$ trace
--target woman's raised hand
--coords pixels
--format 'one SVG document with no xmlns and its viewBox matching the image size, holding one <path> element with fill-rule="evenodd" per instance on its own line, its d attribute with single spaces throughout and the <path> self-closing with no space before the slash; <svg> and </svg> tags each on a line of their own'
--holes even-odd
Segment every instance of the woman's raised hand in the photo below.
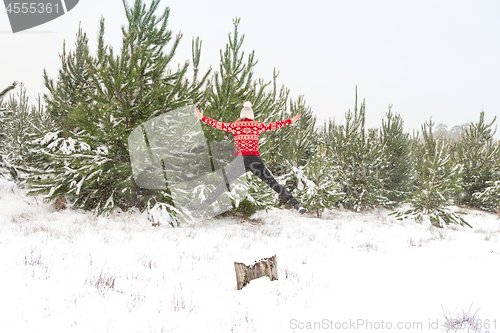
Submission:
<svg viewBox="0 0 500 333">
<path fill-rule="evenodd" d="M 202 111 L 201 113 L 197 107 L 195 110 L 195 115 L 201 120 L 203 116 L 203 115 Z"/>
<path fill-rule="evenodd" d="M 300 119 L 301 115 L 302 114 L 298 113 L 291 119 L 292 123 L 295 122 Z"/>
</svg>

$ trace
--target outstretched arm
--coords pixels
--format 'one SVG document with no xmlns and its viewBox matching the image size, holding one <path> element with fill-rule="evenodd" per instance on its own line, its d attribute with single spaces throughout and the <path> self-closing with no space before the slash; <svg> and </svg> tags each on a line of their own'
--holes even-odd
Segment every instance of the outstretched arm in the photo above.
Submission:
<svg viewBox="0 0 500 333">
<path fill-rule="evenodd" d="M 264 126 L 263 132 L 265 132 L 275 130 L 283 127 L 295 122 L 300 119 L 301 115 L 299 112 L 297 115 L 290 119 L 278 121 L 276 122 L 263 124 Z"/>
<path fill-rule="evenodd" d="M 198 108 L 196 108 L 195 111 L 195 115 L 201 120 L 203 117 L 203 112 L 200 112 Z"/>
<path fill-rule="evenodd" d="M 298 113 L 292 118 L 291 117 L 292 123 L 293 123 L 300 119 L 301 115 L 302 114 Z"/>
<path fill-rule="evenodd" d="M 232 123 L 226 123 L 222 122 L 203 116 L 203 113 L 198 110 L 196 107 L 195 111 L 195 115 L 201 120 L 210 126 L 215 128 L 218 129 L 230 132 L 231 131 L 229 127 Z"/>
</svg>

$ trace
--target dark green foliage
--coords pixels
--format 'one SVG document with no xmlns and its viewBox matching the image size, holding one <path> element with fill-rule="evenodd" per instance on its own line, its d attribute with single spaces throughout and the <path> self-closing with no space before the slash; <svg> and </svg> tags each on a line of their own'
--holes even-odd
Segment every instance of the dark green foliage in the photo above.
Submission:
<svg viewBox="0 0 500 333">
<path fill-rule="evenodd" d="M 15 167 L 9 162 L 8 154 L 9 152 L 8 147 L 10 142 L 9 137 L 8 131 L 12 117 L 13 112 L 7 108 L 6 103 L 4 103 L 3 98 L 12 90 L 16 88 L 17 82 L 15 82 L 10 85 L 0 92 L 0 176 L 5 178 L 7 174 L 8 175 L 13 178 L 17 178 L 17 171 Z"/>
<path fill-rule="evenodd" d="M 258 208 L 256 204 L 250 200 L 246 198 L 239 202 L 238 208 L 237 206 L 233 211 L 238 214 L 240 214 L 246 217 L 248 217 L 252 215 L 257 212 Z"/>
<path fill-rule="evenodd" d="M 2 101 L 2 99 L 12 90 L 16 88 L 17 82 L 13 82 L 13 83 L 0 92 L 0 101 Z"/>
<path fill-rule="evenodd" d="M 63 44 L 63 50 L 60 56 L 61 64 L 56 82 L 49 78 L 45 70 L 43 74 L 44 84 L 50 93 L 44 95 L 46 103 L 46 109 L 57 125 L 62 131 L 61 135 L 67 138 L 78 124 L 70 118 L 71 114 L 76 115 L 76 110 L 83 106 L 92 104 L 91 96 L 92 92 L 92 69 L 91 58 L 89 54 L 88 38 L 80 26 L 76 38 L 75 51 L 67 53 L 65 41 Z"/>
<path fill-rule="evenodd" d="M 9 122 L 8 134 L 10 143 L 9 148 L 11 156 L 11 160 L 15 166 L 20 166 L 23 164 L 24 155 L 26 154 L 26 147 L 28 140 L 28 134 L 30 130 L 30 124 L 31 110 L 28 98 L 26 95 L 26 89 L 23 84 L 20 84 L 18 94 L 12 94 L 5 105 L 10 112 L 11 118 Z"/>
<path fill-rule="evenodd" d="M 50 94 L 46 97 L 50 113 L 59 127 L 40 140 L 41 152 L 50 159 L 52 167 L 46 176 L 32 183 L 32 193 L 46 193 L 49 200 L 61 196 L 69 196 L 75 206 L 100 212 L 118 207 L 124 210 L 134 206 L 143 209 L 158 202 L 169 203 L 168 192 L 142 189 L 135 184 L 132 174 L 127 139 L 131 131 L 148 119 L 193 102 L 200 94 L 199 90 L 203 82 L 190 83 L 185 79 L 188 63 L 173 72 L 168 67 L 182 36 L 173 37 L 171 31 L 166 29 L 169 13 L 168 7 L 157 16 L 159 0 L 152 1 L 148 9 L 140 0 L 136 0 L 131 8 L 124 2 L 128 24 L 122 27 L 123 37 L 121 51 L 117 53 L 104 43 L 104 19 L 100 23 L 97 56 L 91 56 L 88 51 L 87 38 L 80 28 L 77 37 L 76 50 L 61 57 L 62 65 L 56 85 L 45 76 L 45 81 Z M 196 78 L 200 50 L 196 48 L 193 52 Z M 170 51 L 166 54 L 164 50 L 168 43 L 172 43 Z M 192 43 L 198 48 L 201 43 Z"/>
<path fill-rule="evenodd" d="M 220 52 L 220 63 L 219 70 L 214 73 L 206 90 L 199 103 L 200 108 L 207 117 L 228 123 L 234 122 L 239 117 L 244 101 L 251 101 L 256 121 L 263 122 L 273 122 L 281 119 L 288 97 L 288 90 L 284 87 L 278 89 L 277 84 L 278 73 L 274 71 L 272 80 L 255 79 L 253 69 L 257 63 L 253 50 L 247 57 L 242 49 L 244 36 L 240 36 L 238 29 L 239 19 L 234 19 L 233 24 L 234 28 L 233 33 L 228 35 L 228 43 L 224 50 Z M 228 163 L 233 159 L 233 135 L 213 128 L 203 123 L 203 128 L 214 160 L 213 169 L 217 169 L 221 165 L 215 162 L 221 160 Z M 256 192 L 251 189 L 250 183 L 254 184 L 253 179 L 246 184 L 249 190 L 248 199 L 260 209 L 267 207 L 274 201 L 271 189 L 259 186 L 262 191 Z M 273 150 L 269 137 L 276 133 L 270 132 L 262 135 L 259 149 L 262 153 L 262 157 L 265 162 L 269 153 Z M 216 147 L 226 147 L 223 151 L 223 156 L 216 157 L 215 151 Z M 241 198 L 233 198 L 237 206 L 242 203 Z M 256 202 L 257 198 L 264 199 L 265 205 Z"/>
<path fill-rule="evenodd" d="M 450 207 L 453 203 L 453 199 L 460 190 L 462 183 L 462 166 L 459 164 L 454 164 L 449 150 L 449 146 L 444 138 L 434 139 L 432 128 L 434 124 L 430 121 L 422 126 L 423 142 L 418 146 L 416 171 L 415 178 L 415 187 L 410 200 L 411 208 L 396 210 L 395 215 L 401 218 L 411 217 L 421 221 L 428 218 L 433 225 L 440 227 L 452 223 L 471 227 L 459 214 L 453 211 Z"/>
<path fill-rule="evenodd" d="M 500 215 L 500 172 L 496 172 L 498 173 L 494 176 L 496 180 L 487 181 L 486 183 L 487 187 L 483 191 L 474 193 L 472 198 L 479 204 L 481 208 L 487 211 L 499 213 Z"/>
<path fill-rule="evenodd" d="M 383 190 L 383 183 L 379 175 L 382 165 L 382 149 L 378 137 L 378 130 L 365 130 L 365 103 L 364 100 L 358 111 L 357 98 L 357 91 L 354 112 L 349 111 L 346 113 L 344 125 L 338 124 L 331 120 L 325 124 L 323 131 L 323 139 L 328 149 L 328 153 L 332 160 L 334 165 L 338 166 L 340 176 L 339 181 L 342 186 L 342 193 L 345 193 L 345 197 L 341 202 L 344 207 L 358 211 L 370 207 L 381 205 L 385 205 L 388 201 Z"/>
<path fill-rule="evenodd" d="M 290 118 L 299 113 L 303 114 L 299 122 L 276 131 L 267 132 L 261 136 L 260 149 L 264 162 L 278 180 L 299 200 L 319 217 L 322 211 L 340 206 L 357 211 L 376 206 L 395 207 L 408 202 L 412 208 L 396 211 L 397 216 L 426 220 L 437 226 L 452 224 L 469 225 L 451 206 L 458 203 L 491 211 L 500 210 L 500 145 L 493 140 L 493 121 L 487 124 L 481 111 L 479 123 L 453 128 L 449 133 L 443 124 L 438 131 L 449 136 L 436 138 L 432 122 L 424 124 L 421 137 L 403 133 L 403 119 L 389 109 L 380 129 L 365 129 L 365 101 L 358 107 L 357 94 L 354 110 L 346 112 L 344 124 L 329 120 L 318 131 L 315 116 L 302 95 L 295 100 L 289 99 L 289 89 L 277 86 L 278 71 L 274 71 L 270 80 L 254 79 L 254 69 L 257 63 L 254 52 L 243 53 L 244 36 L 238 32 L 239 18 L 233 21 L 234 31 L 228 35 L 228 43 L 221 52 L 218 72 L 200 74 L 201 40 L 192 40 L 192 79 L 187 79 L 188 63 L 172 66 L 172 60 L 182 35 L 175 36 L 167 28 L 169 9 L 158 13 L 160 0 L 153 0 L 148 7 L 140 0 L 135 0 L 131 7 L 123 1 L 127 22 L 122 28 L 122 44 L 118 52 L 104 42 L 104 18 L 100 22 L 96 55 L 90 53 L 88 36 L 79 28 L 74 51 L 67 51 L 65 43 L 60 57 L 61 66 L 56 79 L 50 79 L 45 71 L 43 77 L 48 93 L 44 95 L 46 106 L 30 106 L 23 86 L 18 94 L 6 99 L 6 94 L 15 87 L 15 83 L 0 92 L 0 176 L 22 181 L 27 177 L 32 194 L 42 193 L 49 201 L 63 195 L 76 207 L 103 213 L 116 207 L 124 210 L 135 207 L 147 212 L 154 223 L 166 222 L 174 227 L 179 224 L 182 207 L 175 207 L 169 190 L 151 190 L 137 187 L 132 174 L 127 140 L 131 132 L 153 118 L 187 105 L 196 104 L 208 117 L 225 122 L 234 122 L 238 117 L 245 101 L 252 102 L 256 120 L 267 123 Z M 254 175 L 247 174 L 228 194 L 234 205 L 234 213 L 249 216 L 261 209 L 266 209 L 280 204 L 280 197 Z M 232 161 L 233 138 L 231 134 L 203 125 L 215 170 L 220 166 L 214 147 L 228 147 L 226 162 Z M 239 197 L 237 191 L 249 194 Z M 459 142 L 452 141 L 461 133 Z"/>
<path fill-rule="evenodd" d="M 386 121 L 382 120 L 382 126 L 380 130 L 380 141 L 382 148 L 382 163 L 379 176 L 382 180 L 383 191 L 390 204 L 394 205 L 404 201 L 409 195 L 411 191 L 412 179 L 414 165 L 409 134 L 403 132 L 403 121 L 400 115 L 392 113 L 391 109 L 393 105 L 389 105 L 389 110 L 386 115 Z"/>
<path fill-rule="evenodd" d="M 320 217 L 322 212 L 326 209 L 331 209 L 337 206 L 339 202 L 345 199 L 345 195 L 339 182 L 340 176 L 339 168 L 333 164 L 329 156 L 325 145 L 319 145 L 315 153 L 309 158 L 304 166 L 292 167 L 292 174 L 297 186 L 294 194 L 303 205 L 310 210 L 316 212 L 316 216 Z"/>
<path fill-rule="evenodd" d="M 14 82 L 6 88 L 0 92 L 0 149 L 0 153 L 5 153 L 5 149 L 8 141 L 9 136 L 8 131 L 10 125 L 10 121 L 12 118 L 13 111 L 7 108 L 7 104 L 4 100 L 4 97 L 17 86 L 17 82 Z"/>
<path fill-rule="evenodd" d="M 486 203 L 478 198 L 478 194 L 483 192 L 490 186 L 489 181 L 497 180 L 497 172 L 498 160 L 500 152 L 498 144 L 494 144 L 493 137 L 496 131 L 493 127 L 496 117 L 489 123 L 486 123 L 484 119 L 484 112 L 481 112 L 479 122 L 475 123 L 471 123 L 470 127 L 464 130 L 461 140 L 456 145 L 457 155 L 457 163 L 463 165 L 463 190 L 460 194 L 460 202 L 464 204 L 480 208 Z M 493 208 L 489 205 L 488 209 Z"/>
<path fill-rule="evenodd" d="M 289 111 L 284 108 L 280 114 L 279 119 L 289 119 L 299 113 L 301 114 L 301 118 L 295 124 L 284 127 L 277 131 L 267 132 L 265 138 L 261 144 L 261 152 L 268 168 L 278 180 L 282 184 L 297 197 L 306 206 L 305 200 L 302 196 L 306 195 L 310 198 L 312 191 L 304 187 L 304 183 L 300 183 L 302 178 L 305 182 L 304 168 L 310 158 L 314 155 L 319 143 L 319 138 L 315 127 L 316 121 L 316 117 L 309 106 L 307 106 L 304 97 L 300 95 L 296 101 L 290 100 L 290 106 Z M 285 204 L 281 198 L 276 197 L 276 202 Z"/>
<path fill-rule="evenodd" d="M 34 123 L 33 118 L 36 111 L 35 107 L 29 104 L 26 88 L 22 83 L 19 86 L 19 92 L 15 94 L 11 93 L 9 97 L 6 101 L 0 100 L 0 174 L 9 175 L 10 179 L 14 180 L 20 184 L 24 182 L 30 171 L 26 168 L 27 158 L 29 151 L 28 147 L 31 139 L 31 133 Z M 14 83 L 7 89 L 2 92 L 2 96 L 5 96 L 7 92 L 12 90 L 18 83 Z"/>
<path fill-rule="evenodd" d="M 204 111 L 204 115 L 210 118 L 229 123 L 233 122 L 239 117 L 244 101 L 251 101 L 255 116 L 255 120 L 263 122 L 279 121 L 279 112 L 285 107 L 288 91 L 284 86 L 278 92 L 277 85 L 278 72 L 274 72 L 272 81 L 266 81 L 262 79 L 254 79 L 253 69 L 257 63 L 253 50 L 246 58 L 242 46 L 245 37 L 239 35 L 238 27 L 240 20 L 236 18 L 233 22 L 234 28 L 233 34 L 229 34 L 228 43 L 224 51 L 221 50 L 219 71 L 215 72 L 205 93 L 205 99 L 200 102 L 200 107 Z M 203 125 L 209 143 L 216 141 L 227 141 L 232 142 L 232 134 Z"/>
<path fill-rule="evenodd" d="M 288 171 L 289 167 L 282 163 L 286 162 L 289 165 L 297 168 L 305 165 L 308 159 L 314 154 L 319 142 L 316 127 L 316 117 L 310 107 L 307 106 L 303 96 L 299 96 L 296 101 L 290 100 L 290 111 L 288 112 L 284 109 L 280 112 L 279 119 L 289 119 L 299 113 L 301 114 L 301 118 L 294 124 L 283 128 L 278 131 L 272 131 L 267 133 L 265 142 L 261 145 L 264 157 L 271 169 L 280 175 Z"/>
</svg>

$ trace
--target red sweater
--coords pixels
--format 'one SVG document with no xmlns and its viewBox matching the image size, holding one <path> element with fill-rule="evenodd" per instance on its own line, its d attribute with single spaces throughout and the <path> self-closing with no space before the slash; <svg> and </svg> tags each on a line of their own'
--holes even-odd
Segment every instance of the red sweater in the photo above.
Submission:
<svg viewBox="0 0 500 333">
<path fill-rule="evenodd" d="M 262 123 L 248 119 L 231 123 L 225 123 L 204 116 L 201 120 L 207 124 L 217 129 L 220 129 L 234 134 L 235 144 L 235 151 L 234 156 L 243 155 L 260 155 L 258 150 L 259 142 L 259 135 L 264 132 L 278 129 L 292 123 L 291 119 L 283 120 L 271 123 Z"/>
</svg>

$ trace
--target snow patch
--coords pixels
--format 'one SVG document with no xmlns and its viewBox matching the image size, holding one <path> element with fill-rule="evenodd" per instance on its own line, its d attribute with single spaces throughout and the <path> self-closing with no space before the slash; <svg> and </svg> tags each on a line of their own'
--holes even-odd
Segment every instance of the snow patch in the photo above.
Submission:
<svg viewBox="0 0 500 333">
<path fill-rule="evenodd" d="M 12 182 L 8 180 L 1 178 L 0 179 L 0 193 L 13 194 L 16 186 L 15 183 Z"/>
<path fill-rule="evenodd" d="M 308 218 L 289 211 L 276 209 L 255 214 L 261 223 L 246 223 L 230 218 L 211 219 L 173 228 L 166 223 L 154 228 L 141 212 L 115 212 L 104 218 L 77 211 L 51 212 L 48 205 L 33 197 L 26 197 L 12 182 L 0 179 L 0 274 L 1 278 L 0 331 L 5 332 L 195 332 L 294 332 L 293 324 L 330 320 L 338 322 L 360 319 L 376 322 L 422 322 L 425 332 L 429 321 L 444 323 L 443 311 L 468 310 L 473 302 L 478 319 L 500 322 L 498 302 L 500 295 L 497 285 L 497 269 L 500 262 L 500 222 L 496 215 L 470 210 L 468 218 L 474 228 L 453 227 L 441 229 L 407 220 L 398 221 L 383 210 L 358 213 L 341 210 L 327 211 L 323 219 Z M 234 261 L 249 264 L 274 255 L 278 258 L 278 281 L 270 281 L 268 276 L 253 280 L 241 290 L 236 289 Z M 168 218 L 166 207 L 158 207 L 159 220 Z M 12 188 L 19 193 L 10 196 Z M 357 331 L 371 331 L 360 327 Z"/>
</svg>

